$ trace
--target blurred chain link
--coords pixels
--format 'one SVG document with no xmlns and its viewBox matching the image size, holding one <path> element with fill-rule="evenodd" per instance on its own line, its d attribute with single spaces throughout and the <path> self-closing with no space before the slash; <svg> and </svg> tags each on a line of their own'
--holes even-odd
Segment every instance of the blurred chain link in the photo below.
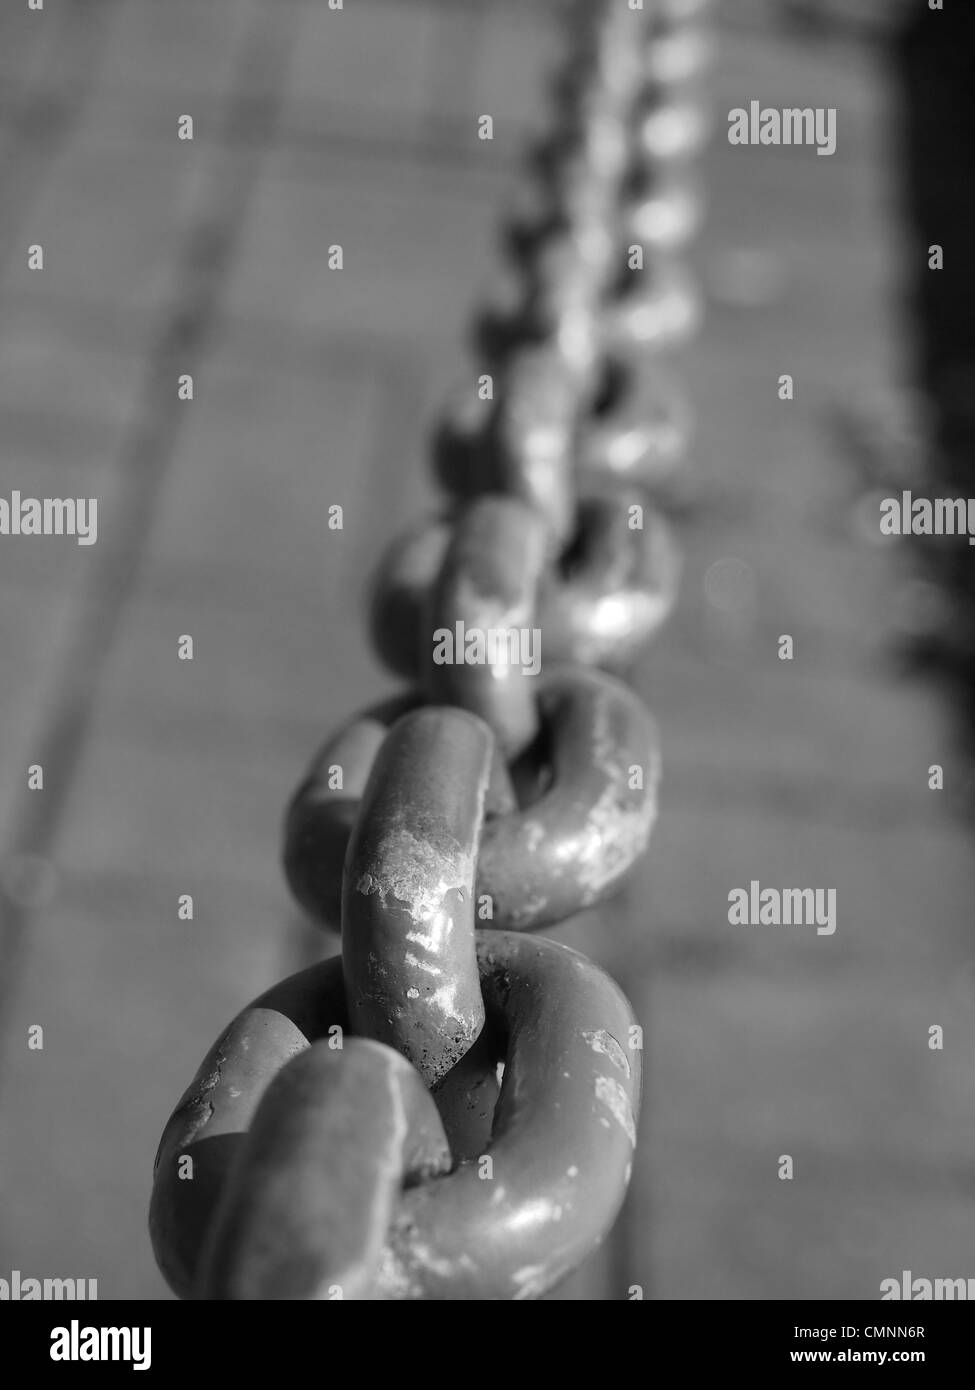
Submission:
<svg viewBox="0 0 975 1390">
<path fill-rule="evenodd" d="M 579 0 L 567 6 L 567 51 L 551 85 L 552 130 L 529 151 L 526 184 L 503 234 L 506 266 L 497 297 L 477 314 L 472 344 L 494 390 L 482 396 L 467 377 L 434 431 L 434 470 L 447 496 L 443 510 L 395 542 L 377 571 L 369 617 L 379 655 L 411 688 L 348 721 L 321 748 L 289 805 L 284 828 L 284 868 L 294 896 L 315 921 L 342 932 L 342 955 L 280 982 L 224 1029 L 166 1126 L 157 1156 L 149 1224 L 159 1265 L 179 1296 L 225 1299 L 539 1298 L 594 1251 L 612 1226 L 630 1180 L 640 1099 L 642 1033 L 621 990 L 584 955 L 530 933 L 602 902 L 618 889 L 646 849 L 655 818 L 660 753 L 652 716 L 619 677 L 668 616 L 676 596 L 680 550 L 653 493 L 681 463 L 690 441 L 690 407 L 659 356 L 684 342 L 700 322 L 700 297 L 678 254 L 700 223 L 703 195 L 690 167 L 709 131 L 704 89 L 713 51 L 705 0 Z M 459 629 L 542 635 L 547 665 L 541 676 L 502 651 L 487 663 L 434 660 L 435 633 Z"/>
</svg>

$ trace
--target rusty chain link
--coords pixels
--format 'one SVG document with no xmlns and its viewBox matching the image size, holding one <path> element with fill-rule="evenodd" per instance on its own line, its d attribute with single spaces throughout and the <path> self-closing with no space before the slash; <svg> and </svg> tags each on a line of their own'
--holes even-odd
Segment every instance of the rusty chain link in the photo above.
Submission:
<svg viewBox="0 0 975 1390">
<path fill-rule="evenodd" d="M 690 431 L 689 405 L 659 359 L 698 326 L 700 299 L 677 254 L 701 220 L 701 192 L 688 167 L 708 132 L 702 85 L 712 54 L 704 0 L 574 0 L 566 58 L 552 85 L 554 132 L 530 150 L 528 188 L 504 232 L 509 274 L 499 299 L 478 312 L 472 342 L 494 392 L 475 392 L 470 379 L 448 403 L 433 442 L 434 470 L 448 498 L 444 511 L 393 543 L 374 580 L 370 620 L 377 651 L 410 690 L 353 718 L 323 745 L 290 803 L 285 821 L 283 863 L 293 895 L 314 920 L 342 932 L 342 954 L 279 983 L 246 1008 L 219 1037 L 165 1128 L 156 1161 L 149 1223 L 157 1260 L 177 1295 L 217 1299 L 508 1299 L 541 1297 L 595 1249 L 612 1225 L 630 1180 L 639 1108 L 642 1036 L 621 990 L 584 955 L 532 933 L 601 902 L 618 889 L 647 847 L 655 817 L 659 759 L 654 721 L 620 676 L 674 607 L 680 551 L 653 493 L 685 457 Z M 435 643 L 468 633 L 503 634 L 488 661 L 437 660 Z M 506 638 L 539 632 L 545 645 L 545 674 L 530 664 Z"/>
</svg>

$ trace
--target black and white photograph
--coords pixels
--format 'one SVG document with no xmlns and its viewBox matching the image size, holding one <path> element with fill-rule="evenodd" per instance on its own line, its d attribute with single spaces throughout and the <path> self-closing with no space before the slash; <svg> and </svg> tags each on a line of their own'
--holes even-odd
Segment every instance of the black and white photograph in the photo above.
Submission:
<svg viewBox="0 0 975 1390">
<path fill-rule="evenodd" d="M 632 1339 L 688 1369 L 837 1364 L 951 1366 L 962 1339 L 975 1286 L 975 7 L 970 0 L 3 0 L 0 15 L 0 1291 L 2 1326 L 30 1374 L 65 1361 L 164 1377 L 221 1367 L 227 1338 L 270 1349 L 280 1312 L 192 1311 L 191 1303 L 614 1302 L 684 1305 L 628 1317 Z"/>
</svg>

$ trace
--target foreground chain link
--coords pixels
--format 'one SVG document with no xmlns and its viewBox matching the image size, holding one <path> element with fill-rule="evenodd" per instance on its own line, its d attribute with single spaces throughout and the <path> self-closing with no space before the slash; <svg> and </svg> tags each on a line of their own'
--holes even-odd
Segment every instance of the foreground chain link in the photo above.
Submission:
<svg viewBox="0 0 975 1390">
<path fill-rule="evenodd" d="M 556 129 L 529 153 L 530 183 L 504 234 L 509 273 L 497 298 L 476 315 L 477 369 L 448 403 L 434 436 L 434 470 L 448 498 L 444 511 L 395 542 L 375 575 L 369 620 L 379 655 L 411 688 L 348 721 L 321 747 L 285 817 L 283 859 L 291 891 L 314 920 L 341 932 L 342 954 L 279 983 L 241 1012 L 221 1034 L 165 1128 L 157 1157 L 149 1223 L 157 1260 L 178 1296 L 214 1299 L 516 1299 L 541 1297 L 596 1249 L 616 1219 L 632 1170 L 640 1101 L 642 1033 L 619 987 L 580 953 L 529 933 L 608 900 L 645 852 L 655 820 L 660 749 L 653 719 L 620 677 L 674 608 L 680 551 L 653 495 L 681 464 L 690 438 L 690 408 L 658 356 L 685 341 L 701 317 L 696 286 L 675 255 L 700 223 L 701 193 L 686 166 L 708 134 L 701 85 L 712 56 L 703 0 L 578 0 L 570 9 L 569 53 L 551 89 Z M 439 660 L 436 646 L 468 632 L 504 635 L 485 661 Z M 544 641 L 545 671 L 507 638 L 512 634 Z M 486 375 L 494 389 L 482 396 L 471 382 Z"/>
</svg>

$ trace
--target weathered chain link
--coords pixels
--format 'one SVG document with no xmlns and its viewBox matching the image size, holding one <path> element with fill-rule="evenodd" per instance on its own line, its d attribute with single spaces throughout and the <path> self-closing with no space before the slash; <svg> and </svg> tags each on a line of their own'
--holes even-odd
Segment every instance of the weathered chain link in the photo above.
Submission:
<svg viewBox="0 0 975 1390">
<path fill-rule="evenodd" d="M 687 339 L 701 317 L 696 287 L 676 254 L 700 223 L 701 193 L 687 166 L 708 133 L 701 84 L 712 56 L 703 0 L 578 0 L 570 8 L 569 51 L 552 87 L 555 131 L 529 152 L 530 184 L 504 234 L 510 277 L 475 320 L 476 375 L 493 389 L 475 393 L 470 376 L 448 404 L 434 437 L 434 470 L 448 498 L 444 511 L 394 543 L 376 574 L 369 620 L 380 656 L 412 689 L 357 716 L 326 741 L 291 801 L 284 828 L 284 870 L 296 899 L 317 922 L 342 931 L 342 955 L 282 981 L 243 1011 L 221 1035 L 165 1128 L 156 1164 L 150 1222 L 157 1260 L 177 1294 L 210 1298 L 538 1298 L 580 1263 L 610 1230 L 630 1179 L 640 1098 L 641 1031 L 621 990 L 584 955 L 529 933 L 601 902 L 617 890 L 646 848 L 655 818 L 659 760 L 656 727 L 639 698 L 617 678 L 674 607 L 680 551 L 652 496 L 687 453 L 690 408 L 658 357 Z M 467 633 L 542 634 L 545 674 L 502 645 L 485 661 L 437 660 L 435 642 Z"/>
</svg>

